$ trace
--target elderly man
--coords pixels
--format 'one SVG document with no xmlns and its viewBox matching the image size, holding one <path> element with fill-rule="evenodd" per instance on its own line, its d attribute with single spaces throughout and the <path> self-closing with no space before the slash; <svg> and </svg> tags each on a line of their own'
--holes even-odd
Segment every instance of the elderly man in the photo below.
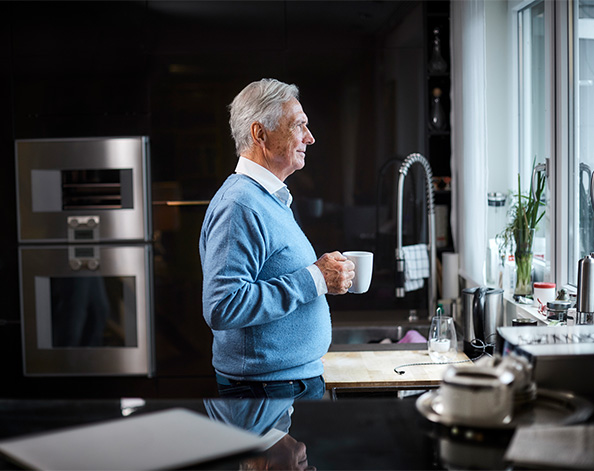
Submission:
<svg viewBox="0 0 594 471">
<path fill-rule="evenodd" d="M 213 332 L 213 360 L 220 396 L 225 397 L 279 397 L 301 399 L 322 398 L 325 389 L 321 357 L 327 352 L 331 339 L 331 321 L 325 294 L 344 294 L 352 284 L 354 264 L 336 251 L 316 259 L 314 249 L 296 222 L 290 207 L 292 197 L 283 181 L 292 173 L 304 167 L 306 148 L 315 142 L 307 118 L 298 99 L 298 88 L 270 78 L 249 84 L 230 104 L 230 125 L 239 158 L 235 173 L 228 177 L 212 199 L 204 220 L 199 245 L 204 278 L 203 293 L 204 317 Z"/>
</svg>

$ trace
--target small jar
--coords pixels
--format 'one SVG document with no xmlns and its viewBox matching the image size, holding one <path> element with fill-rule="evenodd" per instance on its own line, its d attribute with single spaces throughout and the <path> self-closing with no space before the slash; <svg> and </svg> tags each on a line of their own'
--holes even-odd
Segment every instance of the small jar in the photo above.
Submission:
<svg viewBox="0 0 594 471">
<path fill-rule="evenodd" d="M 542 304 L 543 306 L 547 306 L 547 303 L 556 300 L 556 284 L 551 282 L 534 282 L 533 289 L 533 297 L 534 301 L 533 304 L 538 307 Z"/>
<path fill-rule="evenodd" d="M 549 320 L 557 320 L 564 323 L 567 319 L 568 310 L 572 307 L 572 303 L 569 301 L 565 301 L 555 300 L 547 303 L 547 311 Z"/>
</svg>

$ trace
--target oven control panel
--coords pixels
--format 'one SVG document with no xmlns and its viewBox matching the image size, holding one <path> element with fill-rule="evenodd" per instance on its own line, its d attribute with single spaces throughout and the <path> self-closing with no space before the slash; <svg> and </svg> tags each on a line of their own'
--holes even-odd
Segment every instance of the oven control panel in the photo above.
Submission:
<svg viewBox="0 0 594 471">
<path fill-rule="evenodd" d="M 93 271 L 97 270 L 100 265 L 100 260 L 99 247 L 95 246 L 70 246 L 68 249 L 69 265 L 72 270 L 77 271 L 84 268 Z"/>
<path fill-rule="evenodd" d="M 70 216 L 67 218 L 68 232 L 68 242 L 82 242 L 99 241 L 99 230 L 100 216 Z"/>
</svg>

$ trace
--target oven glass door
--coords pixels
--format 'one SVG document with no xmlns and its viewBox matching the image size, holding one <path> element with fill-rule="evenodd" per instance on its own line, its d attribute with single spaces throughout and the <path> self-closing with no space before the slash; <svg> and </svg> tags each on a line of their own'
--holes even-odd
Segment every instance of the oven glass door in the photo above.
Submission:
<svg viewBox="0 0 594 471">
<path fill-rule="evenodd" d="M 135 278 L 131 276 L 89 276 L 75 277 L 35 277 L 36 296 L 38 300 L 50 300 L 49 304 L 40 303 L 37 310 L 37 338 L 39 348 L 116 347 L 138 347 L 136 327 L 136 301 Z"/>
<path fill-rule="evenodd" d="M 150 279 L 150 244 L 135 246 L 99 246 L 20 247 L 20 257 L 24 361 L 26 375 L 152 375 L 152 353 Z"/>
</svg>

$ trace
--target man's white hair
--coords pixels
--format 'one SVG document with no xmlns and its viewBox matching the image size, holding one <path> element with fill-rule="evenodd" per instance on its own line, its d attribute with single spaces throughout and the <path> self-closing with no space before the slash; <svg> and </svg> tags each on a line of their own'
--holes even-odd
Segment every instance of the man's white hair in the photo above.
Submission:
<svg viewBox="0 0 594 471">
<path fill-rule="evenodd" d="M 237 95 L 229 106 L 231 134 L 234 140 L 238 157 L 252 146 L 251 127 L 252 123 L 259 122 L 267 129 L 272 130 L 276 129 L 283 112 L 283 104 L 294 98 L 299 99 L 299 91 L 297 85 L 284 83 L 274 79 L 262 79 L 262 80 L 250 83 Z"/>
</svg>

